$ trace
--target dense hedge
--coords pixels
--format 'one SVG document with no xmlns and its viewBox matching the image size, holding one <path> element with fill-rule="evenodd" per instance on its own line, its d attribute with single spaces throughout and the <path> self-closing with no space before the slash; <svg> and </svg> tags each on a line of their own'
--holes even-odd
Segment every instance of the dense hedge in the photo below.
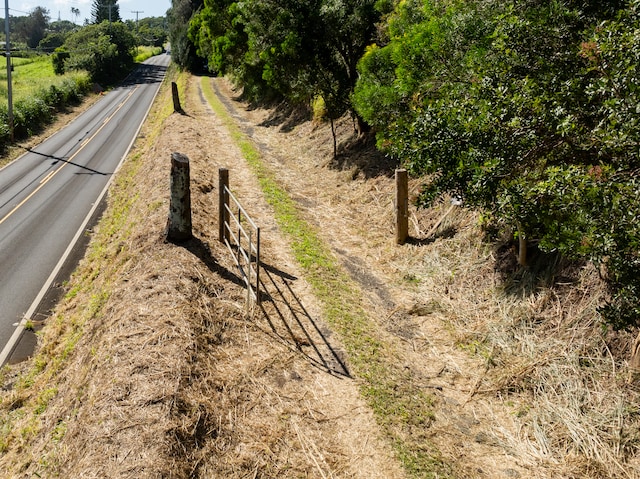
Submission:
<svg viewBox="0 0 640 479">
<path fill-rule="evenodd" d="M 640 75 L 640 0 L 602 2 L 593 0 L 513 1 L 484 0 L 471 2 L 401 1 L 388 23 L 388 42 L 371 47 L 360 63 L 361 76 L 353 98 L 358 111 L 377 129 L 380 148 L 401 159 L 414 174 L 427 178 L 419 202 L 426 206 L 446 194 L 462 197 L 468 206 L 480 208 L 491 221 L 513 230 L 515 235 L 537 241 L 541 249 L 598 263 L 611 289 L 611 300 L 601 308 L 607 322 L 618 328 L 640 325 L 640 123 L 638 114 Z"/>
</svg>

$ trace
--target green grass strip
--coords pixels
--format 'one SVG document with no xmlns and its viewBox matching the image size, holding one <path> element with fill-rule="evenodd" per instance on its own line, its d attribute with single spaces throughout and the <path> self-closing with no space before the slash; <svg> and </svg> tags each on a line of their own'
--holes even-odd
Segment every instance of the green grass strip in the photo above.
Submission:
<svg viewBox="0 0 640 479">
<path fill-rule="evenodd" d="M 410 377 L 396 365 L 393 348 L 380 339 L 375 326 L 370 321 L 362 305 L 362 293 L 359 287 L 346 273 L 329 248 L 303 216 L 296 204 L 278 182 L 274 174 L 262 161 L 260 153 L 252 142 L 240 129 L 213 90 L 210 77 L 203 77 L 201 82 L 203 93 L 218 117 L 222 120 L 256 176 L 267 201 L 273 209 L 278 226 L 289 238 L 294 255 L 302 268 L 315 296 L 321 301 L 327 322 L 339 333 L 349 354 L 349 361 L 355 375 L 361 379 L 361 391 L 388 437 L 405 469 L 414 477 L 445 477 L 449 474 L 436 449 L 426 441 L 426 432 L 434 417 L 432 411 L 432 398 L 412 385 Z"/>
</svg>

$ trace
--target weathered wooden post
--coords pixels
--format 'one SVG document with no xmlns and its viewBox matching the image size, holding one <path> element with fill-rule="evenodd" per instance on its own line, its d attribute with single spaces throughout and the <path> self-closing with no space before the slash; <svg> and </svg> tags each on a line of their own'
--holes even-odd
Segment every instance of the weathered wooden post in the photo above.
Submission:
<svg viewBox="0 0 640 479">
<path fill-rule="evenodd" d="M 395 171 L 396 185 L 396 199 L 395 203 L 396 209 L 396 240 L 397 244 L 402 245 L 405 243 L 408 236 L 408 175 L 406 169 L 398 169 Z"/>
<path fill-rule="evenodd" d="M 172 93 L 174 109 L 174 112 L 182 113 L 183 111 L 180 104 L 178 88 L 178 87 L 175 81 L 171 83 L 172 89 Z"/>
<path fill-rule="evenodd" d="M 527 256 L 527 240 L 526 235 L 520 223 L 517 221 L 518 235 L 518 265 L 525 267 L 528 265 Z"/>
<path fill-rule="evenodd" d="M 219 171 L 219 242 L 228 242 L 230 238 L 230 234 L 228 226 L 229 224 L 229 196 L 228 192 L 229 182 L 229 172 L 227 168 L 220 168 Z"/>
<path fill-rule="evenodd" d="M 166 236 L 166 240 L 179 242 L 189 240 L 192 236 L 192 225 L 190 195 L 190 178 L 189 159 L 185 155 L 175 152 L 171 154 L 171 166 L 170 189 L 171 191 L 169 213 Z"/>
</svg>

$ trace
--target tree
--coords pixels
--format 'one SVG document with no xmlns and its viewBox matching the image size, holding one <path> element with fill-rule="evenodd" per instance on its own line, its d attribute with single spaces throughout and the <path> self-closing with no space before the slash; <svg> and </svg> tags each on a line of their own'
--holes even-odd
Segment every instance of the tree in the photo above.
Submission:
<svg viewBox="0 0 640 479">
<path fill-rule="evenodd" d="M 65 42 L 64 49 L 72 54 L 65 62 L 66 69 L 87 70 L 94 81 L 106 84 L 113 84 L 127 74 L 134 65 L 132 51 L 136 45 L 134 37 L 126 26 L 122 22 L 110 24 L 106 21 L 100 24 L 89 25 L 70 35 Z"/>
<path fill-rule="evenodd" d="M 39 49 L 45 52 L 52 52 L 56 49 L 62 46 L 66 40 L 67 34 L 63 33 L 57 33 L 53 32 L 46 35 L 46 37 L 41 40 L 38 46 Z"/>
<path fill-rule="evenodd" d="M 167 12 L 167 17 L 169 25 L 169 40 L 171 44 L 172 54 L 172 59 L 181 68 L 192 70 L 196 70 L 200 68 L 201 62 L 196 53 L 196 48 L 188 36 L 189 22 L 194 15 L 203 5 L 203 0 L 172 0 L 172 6 Z"/>
<path fill-rule="evenodd" d="M 36 7 L 30 12 L 28 16 L 23 18 L 23 20 L 17 23 L 15 31 L 19 38 L 23 39 L 29 48 L 36 48 L 45 35 L 50 17 L 47 9 L 42 7 Z"/>
<path fill-rule="evenodd" d="M 74 18 L 74 22 L 77 23 L 77 19 L 80 15 L 80 10 L 76 7 L 71 7 L 71 13 L 73 14 Z"/>
<path fill-rule="evenodd" d="M 374 0 L 315 0 L 302 3 L 294 0 L 255 0 L 243 4 L 242 17 L 252 50 L 252 57 L 261 60 L 264 64 L 262 76 L 275 88 L 294 101 L 307 101 L 317 95 L 322 96 L 330 117 L 335 118 L 348 109 L 350 96 L 357 78 L 356 64 L 363 53 L 366 45 L 372 41 L 375 25 L 379 17 Z"/>
<path fill-rule="evenodd" d="M 117 0 L 93 0 L 91 13 L 92 17 L 92 22 L 95 24 L 99 24 L 104 21 L 113 22 L 120 22 L 121 18 L 119 12 L 119 5 L 117 4 Z"/>
<path fill-rule="evenodd" d="M 161 47 L 167 42 L 168 34 L 166 27 L 165 28 L 166 21 L 164 17 L 145 17 L 136 22 L 132 20 L 128 20 L 125 22 L 129 29 L 135 33 L 138 45 L 145 45 L 157 47 Z"/>
<path fill-rule="evenodd" d="M 53 32 L 54 33 L 67 33 L 76 30 L 77 26 L 73 22 L 66 20 L 61 20 L 57 21 L 51 22 L 48 26 L 47 32 L 49 33 Z"/>
<path fill-rule="evenodd" d="M 601 310 L 615 328 L 637 324 L 640 308 L 640 262 L 638 258 L 640 207 L 637 174 L 640 169 L 638 158 L 637 85 L 639 1 L 525 1 L 423 2 L 409 0 L 399 3 L 388 24 L 388 43 L 370 48 L 360 63 L 361 76 L 353 98 L 358 110 L 377 130 L 379 147 L 402 160 L 413 173 L 427 178 L 418 203 L 427 206 L 444 194 L 457 195 L 521 237 L 534 238 L 542 249 L 601 263 L 612 290 L 612 301 Z"/>
<path fill-rule="evenodd" d="M 357 63 L 367 44 L 372 41 L 380 15 L 374 0 L 315 0 L 304 2 L 293 0 L 255 0 L 237 3 L 229 0 L 206 0 L 205 7 L 196 14 L 190 22 L 189 37 L 196 46 L 198 55 L 207 58 L 209 67 L 216 72 L 233 73 L 250 97 L 262 96 L 268 90 L 275 91 L 295 104 L 308 104 L 318 97 L 323 100 L 327 115 L 331 121 L 350 109 L 350 97 L 357 79 Z"/>
<path fill-rule="evenodd" d="M 224 74 L 233 73 L 236 67 L 244 61 L 244 56 L 248 50 L 247 37 L 237 4 L 232 0 L 205 0 L 204 7 L 194 14 L 189 23 L 188 37 L 196 47 L 196 52 L 199 57 L 206 59 L 209 68 L 212 72 Z"/>
</svg>

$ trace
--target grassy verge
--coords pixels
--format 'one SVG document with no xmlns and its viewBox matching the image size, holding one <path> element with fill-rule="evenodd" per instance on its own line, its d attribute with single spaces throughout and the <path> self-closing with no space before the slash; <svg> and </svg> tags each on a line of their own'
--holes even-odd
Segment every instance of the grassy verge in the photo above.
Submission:
<svg viewBox="0 0 640 479">
<path fill-rule="evenodd" d="M 361 392 L 374 412 L 378 421 L 394 448 L 405 469 L 414 477 L 445 477 L 448 472 L 437 451 L 428 441 L 426 435 L 429 425 L 433 421 L 432 398 L 413 385 L 410 377 L 399 367 L 394 347 L 383 339 L 376 326 L 369 318 L 362 304 L 362 292 L 357 285 L 345 272 L 333 254 L 315 230 L 305 219 L 295 203 L 277 181 L 273 172 L 266 166 L 254 144 L 243 134 L 214 92 L 209 78 L 203 77 L 202 86 L 205 96 L 216 113 L 223 121 L 257 177 L 267 200 L 272 207 L 279 226 L 288 236 L 296 259 L 303 269 L 307 280 L 311 285 L 315 295 L 322 303 L 325 317 L 329 324 L 339 333 L 348 352 L 351 368 L 360 381 Z"/>
<path fill-rule="evenodd" d="M 141 63 L 153 56 L 158 55 L 163 52 L 161 47 L 140 46 L 136 48 L 136 52 L 133 60 L 137 63 Z"/>
<path fill-rule="evenodd" d="M 14 68 L 12 72 L 12 91 L 14 103 L 29 98 L 40 93 L 40 91 L 49 89 L 53 85 L 57 88 L 61 88 L 63 84 L 71 80 L 75 82 L 79 79 L 87 77 L 87 74 L 83 72 L 70 72 L 63 75 L 56 75 L 53 68 L 53 64 L 49 56 L 35 56 L 28 58 L 15 58 L 12 60 Z M 7 90 L 7 79 L 6 62 L 0 62 L 0 96 L 6 100 L 8 95 Z"/>
</svg>

